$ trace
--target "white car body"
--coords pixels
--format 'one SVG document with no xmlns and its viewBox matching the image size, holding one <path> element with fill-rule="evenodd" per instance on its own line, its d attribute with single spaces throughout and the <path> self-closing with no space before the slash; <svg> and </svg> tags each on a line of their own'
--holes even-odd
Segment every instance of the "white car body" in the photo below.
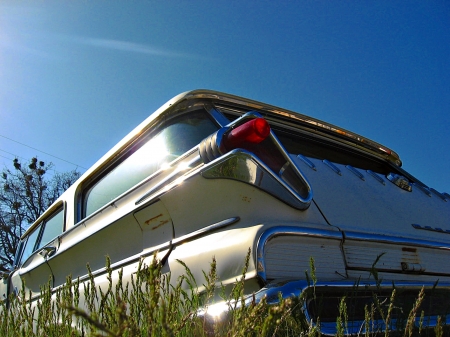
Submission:
<svg viewBox="0 0 450 337">
<path fill-rule="evenodd" d="M 439 279 L 438 288 L 448 295 L 450 279 L 450 195 L 429 188 L 401 168 L 401 161 L 394 151 L 356 134 L 310 117 L 236 96 L 205 90 L 198 90 L 178 95 L 152 114 L 94 165 L 51 206 L 30 228 L 23 237 L 12 273 L 3 279 L 0 291 L 4 298 L 21 288 L 24 281 L 32 302 L 39 298 L 41 285 L 51 280 L 54 291 L 63 285 L 68 275 L 83 281 L 89 280 L 85 264 L 89 264 L 98 285 L 106 282 L 105 256 L 110 256 L 112 270 L 123 269 L 125 282 L 136 272 L 140 259 L 150 261 L 156 252 L 164 265 L 163 272 L 171 272 L 173 281 L 186 270 L 176 260 L 184 260 L 198 281 L 203 279 L 202 270 L 208 270 L 212 257 L 216 257 L 218 277 L 224 285 L 233 284 L 241 275 L 247 250 L 252 249 L 246 280 L 246 292 L 269 297 L 281 291 L 285 298 L 309 289 L 305 274 L 310 268 L 310 257 L 314 258 L 317 278 L 316 291 L 337 298 L 356 283 L 376 286 L 373 271 L 376 267 L 380 287 L 389 289 L 394 282 L 398 288 L 417 291 L 423 286 L 431 289 Z M 239 144 L 225 149 L 223 140 L 234 128 L 259 117 L 266 118 L 272 130 L 269 136 L 258 144 Z M 334 333 L 335 322 L 321 319 L 323 332 Z M 315 321 L 314 308 L 306 306 L 305 313 Z"/>
</svg>

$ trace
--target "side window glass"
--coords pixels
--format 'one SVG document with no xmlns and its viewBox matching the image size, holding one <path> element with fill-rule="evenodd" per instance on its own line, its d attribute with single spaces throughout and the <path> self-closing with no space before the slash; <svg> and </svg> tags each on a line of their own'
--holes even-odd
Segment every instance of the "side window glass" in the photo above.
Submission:
<svg viewBox="0 0 450 337">
<path fill-rule="evenodd" d="M 13 266 L 17 266 L 20 263 L 23 250 L 24 246 L 26 242 L 26 240 L 21 240 L 18 245 L 17 247 L 15 256 Z"/>
<path fill-rule="evenodd" d="M 38 245 L 36 249 L 39 249 L 62 233 L 64 228 L 64 215 L 63 208 L 61 208 L 49 218 L 45 220 L 42 226 L 42 234 Z"/>
<path fill-rule="evenodd" d="M 36 243 L 38 238 L 41 227 L 41 225 L 40 225 L 30 234 L 29 234 L 26 240 L 20 264 L 21 264 L 27 260 L 32 254 L 35 250 Z"/>
<path fill-rule="evenodd" d="M 139 148 L 130 150 L 131 153 L 119 163 L 106 173 L 96 182 L 88 187 L 83 193 L 84 206 L 83 213 L 83 217 L 86 217 L 105 205 L 159 169 L 165 164 L 169 163 L 195 146 L 207 136 L 218 130 L 218 127 L 206 111 L 202 110 L 182 115 L 169 121 L 147 139 Z"/>
<path fill-rule="evenodd" d="M 27 237 L 21 245 L 19 249 L 23 246 L 23 252 L 19 264 L 21 264 L 27 260 L 34 252 L 48 243 L 62 233 L 64 228 L 64 212 L 62 207 L 53 213 L 47 218 L 42 221 Z"/>
</svg>

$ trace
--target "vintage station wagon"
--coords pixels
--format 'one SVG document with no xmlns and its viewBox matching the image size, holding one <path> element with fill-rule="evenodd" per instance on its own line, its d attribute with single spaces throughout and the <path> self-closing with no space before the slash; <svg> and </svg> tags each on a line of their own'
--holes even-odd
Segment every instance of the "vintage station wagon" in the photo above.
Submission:
<svg viewBox="0 0 450 337">
<path fill-rule="evenodd" d="M 246 278 L 246 294 L 276 302 L 280 291 L 284 298 L 310 293 L 312 285 L 304 273 L 310 271 L 310 259 L 314 259 L 317 280 L 313 293 L 327 299 L 319 317 L 323 333 L 334 333 L 338 300 L 357 284 L 361 290 L 355 294 L 354 313 L 349 322 L 350 333 L 360 330 L 364 305 L 368 300 L 367 292 L 376 291 L 381 297 L 389 295 L 394 285 L 406 299 L 424 286 L 426 293 L 435 292 L 440 296 L 428 296 L 427 325 L 434 326 L 437 314 L 444 315 L 449 312 L 450 274 L 450 195 L 428 187 L 403 169 L 399 156 L 389 148 L 349 131 L 304 115 L 244 98 L 206 90 L 197 90 L 178 95 L 160 108 L 122 140 L 92 167 L 51 206 L 29 229 L 22 238 L 12 274 L 4 278 L 0 290 L 5 299 L 9 293 L 17 293 L 24 282 L 32 302 L 39 298 L 40 286 L 46 283 L 51 275 L 54 289 L 63 286 L 67 275 L 87 281 L 86 263 L 90 265 L 97 284 L 105 282 L 105 256 L 109 255 L 113 270 L 123 269 L 124 280 L 129 280 L 142 258 L 149 262 L 155 253 L 174 280 L 186 270 L 176 260 L 183 260 L 199 281 L 215 255 L 220 282 L 225 285 L 233 284 L 241 275 L 247 250 L 251 248 L 251 257 Z M 314 302 L 306 300 L 303 311 L 314 325 L 319 314 Z"/>
</svg>

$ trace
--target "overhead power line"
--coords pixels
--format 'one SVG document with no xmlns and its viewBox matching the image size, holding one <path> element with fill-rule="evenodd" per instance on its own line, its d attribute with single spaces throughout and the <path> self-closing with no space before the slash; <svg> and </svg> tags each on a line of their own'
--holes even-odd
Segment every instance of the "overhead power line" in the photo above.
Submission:
<svg viewBox="0 0 450 337">
<path fill-rule="evenodd" d="M 71 162 L 61 158 L 48 153 L 28 145 L 12 139 L 8 137 L 1 135 L 0 136 L 1 137 L 2 137 L 16 143 L 29 148 L 47 155 L 57 159 L 81 168 L 86 170 L 88 169 L 82 166 Z"/>
<path fill-rule="evenodd" d="M 6 158 L 6 159 L 10 160 L 12 159 L 5 156 L 1 155 L 0 156 L 1 157 Z"/>
<path fill-rule="evenodd" d="M 14 158 L 20 159 L 26 161 L 30 159 L 25 157 L 19 156 L 13 153 L 6 151 L 2 149 L 0 149 L 0 151 L 4 152 L 14 157 L 12 158 L 8 157 L 1 154 L 0 153 L 0 157 L 7 159 L 8 159 L 8 161 L 12 162 Z M 64 172 L 56 170 L 53 168 L 49 168 L 48 171 L 51 171 L 55 173 L 62 173 Z"/>
</svg>

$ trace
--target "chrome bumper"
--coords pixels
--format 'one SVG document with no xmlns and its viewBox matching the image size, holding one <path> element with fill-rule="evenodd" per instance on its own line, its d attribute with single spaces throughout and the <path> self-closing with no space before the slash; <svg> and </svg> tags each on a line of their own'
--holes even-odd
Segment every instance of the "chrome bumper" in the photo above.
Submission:
<svg viewBox="0 0 450 337">
<path fill-rule="evenodd" d="M 416 302 L 423 286 L 425 295 L 414 319 L 415 327 L 431 328 L 437 325 L 439 315 L 442 324 L 446 324 L 446 318 L 450 313 L 450 284 L 414 283 L 405 282 L 391 283 L 384 282 L 376 284 L 361 283 L 357 284 L 349 281 L 332 283 L 320 283 L 312 284 L 302 280 L 288 280 L 269 284 L 254 294 L 245 297 L 244 301 L 245 305 L 260 302 L 265 296 L 267 304 L 272 305 L 278 304 L 280 299 L 294 298 L 298 300 L 306 321 L 311 325 L 318 326 L 324 335 L 335 335 L 337 331 L 337 317 L 344 317 L 344 313 L 340 311 L 340 303 L 344 299 L 348 321 L 342 320 L 342 327 L 347 335 L 369 332 L 382 332 L 386 330 L 386 325 L 392 331 L 404 328 L 412 307 Z M 210 322 L 225 320 L 229 311 L 233 307 L 238 308 L 242 302 L 227 302 L 223 301 L 199 310 L 198 315 L 206 318 Z M 388 320 L 386 319 L 393 290 L 395 288 L 394 305 Z M 371 314 L 370 310 L 374 310 L 374 314 Z"/>
</svg>

